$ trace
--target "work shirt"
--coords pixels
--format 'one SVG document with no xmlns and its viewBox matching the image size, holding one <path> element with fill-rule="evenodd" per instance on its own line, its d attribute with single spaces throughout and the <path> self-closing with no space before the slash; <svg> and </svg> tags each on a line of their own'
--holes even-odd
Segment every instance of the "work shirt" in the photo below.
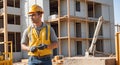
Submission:
<svg viewBox="0 0 120 65">
<path fill-rule="evenodd" d="M 23 35 L 21 40 L 21 44 L 23 44 L 28 45 L 30 40 L 28 36 L 28 28 L 26 28 L 23 33 Z M 57 37 L 53 28 L 51 26 L 50 29 L 50 41 L 51 43 L 58 42 Z M 44 27 L 48 25 L 42 22 L 42 25 L 38 27 L 36 27 L 33 25 L 30 26 L 33 27 L 36 29 L 38 36 L 40 32 L 40 30 Z"/>
</svg>

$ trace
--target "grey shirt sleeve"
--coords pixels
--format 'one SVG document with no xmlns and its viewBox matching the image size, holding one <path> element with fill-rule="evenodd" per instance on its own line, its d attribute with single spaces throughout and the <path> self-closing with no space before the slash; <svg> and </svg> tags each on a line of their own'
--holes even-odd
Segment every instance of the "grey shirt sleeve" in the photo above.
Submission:
<svg viewBox="0 0 120 65">
<path fill-rule="evenodd" d="M 51 43 L 58 42 L 58 41 L 57 37 L 53 28 L 51 27 L 50 33 L 50 37 Z"/>
<path fill-rule="evenodd" d="M 28 29 L 26 28 L 23 33 L 23 35 L 21 39 L 21 44 L 26 44 L 26 46 L 29 42 L 28 33 Z"/>
</svg>

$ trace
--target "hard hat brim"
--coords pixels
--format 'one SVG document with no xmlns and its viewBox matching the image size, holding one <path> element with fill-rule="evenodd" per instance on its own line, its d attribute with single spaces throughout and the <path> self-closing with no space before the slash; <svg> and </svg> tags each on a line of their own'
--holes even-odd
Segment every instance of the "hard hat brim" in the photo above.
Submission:
<svg viewBox="0 0 120 65">
<path fill-rule="evenodd" d="M 28 14 L 32 14 L 36 12 L 28 12 Z"/>
<path fill-rule="evenodd" d="M 28 12 L 28 14 L 32 14 L 36 12 Z M 43 14 L 45 12 L 40 12 Z"/>
</svg>

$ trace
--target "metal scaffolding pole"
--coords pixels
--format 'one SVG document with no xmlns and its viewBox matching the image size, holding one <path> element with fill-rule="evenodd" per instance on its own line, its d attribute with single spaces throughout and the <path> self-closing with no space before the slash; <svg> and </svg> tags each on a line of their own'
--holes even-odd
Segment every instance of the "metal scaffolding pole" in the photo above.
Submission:
<svg viewBox="0 0 120 65">
<path fill-rule="evenodd" d="M 61 47 L 61 41 L 60 36 L 61 38 L 60 31 L 60 0 L 58 0 L 58 32 L 59 44 L 59 53 L 61 56 L 62 52 L 62 47 L 61 49 L 62 45 Z"/>
<path fill-rule="evenodd" d="M 4 16 L 3 14 L 4 18 L 4 42 L 6 42 L 8 41 L 8 37 L 7 24 L 7 0 L 3 0 L 3 4 Z M 8 44 L 6 43 L 4 46 L 5 53 L 8 52 Z M 7 56 L 5 56 L 5 59 L 7 59 Z"/>
<path fill-rule="evenodd" d="M 71 48 L 70 35 L 70 0 L 67 0 L 67 14 L 68 20 L 67 18 L 68 23 L 67 21 L 68 31 L 68 55 L 70 58 L 71 54 Z"/>
</svg>

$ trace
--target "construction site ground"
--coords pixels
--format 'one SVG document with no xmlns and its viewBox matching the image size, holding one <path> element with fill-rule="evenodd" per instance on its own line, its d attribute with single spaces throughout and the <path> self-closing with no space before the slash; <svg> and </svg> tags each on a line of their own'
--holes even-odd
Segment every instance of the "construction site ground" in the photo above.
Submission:
<svg viewBox="0 0 120 65">
<path fill-rule="evenodd" d="M 114 57 L 67 57 L 63 59 L 63 64 L 58 64 L 54 63 L 53 65 L 116 65 L 116 58 Z M 12 64 L 14 65 L 28 65 L 27 62 L 20 61 L 22 62 L 16 62 Z"/>
<path fill-rule="evenodd" d="M 29 65 L 27 63 L 21 62 L 15 62 L 17 63 L 13 63 L 13 65 Z"/>
</svg>

